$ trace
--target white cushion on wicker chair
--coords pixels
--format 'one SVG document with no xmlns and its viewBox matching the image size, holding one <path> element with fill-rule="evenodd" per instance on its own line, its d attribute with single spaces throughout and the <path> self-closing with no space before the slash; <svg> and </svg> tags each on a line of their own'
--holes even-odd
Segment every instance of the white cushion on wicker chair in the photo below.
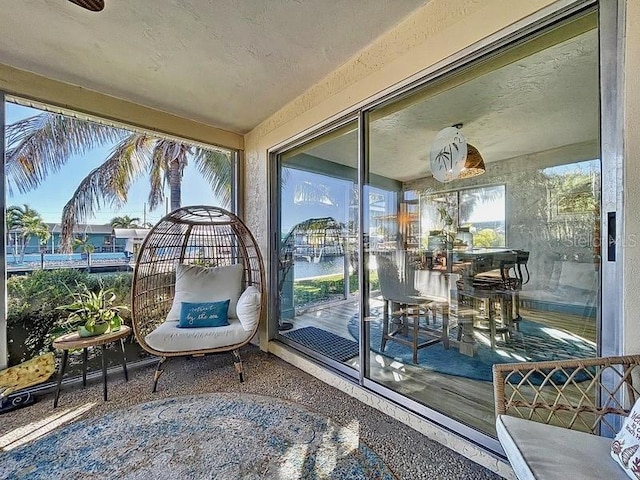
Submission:
<svg viewBox="0 0 640 480">
<path fill-rule="evenodd" d="M 163 323 L 145 337 L 145 342 L 154 349 L 160 352 L 183 352 L 213 349 L 220 347 L 228 347 L 246 341 L 252 332 L 246 331 L 238 319 L 229 318 L 230 325 L 220 327 L 178 328 L 178 322 L 169 321 Z"/>
<path fill-rule="evenodd" d="M 236 305 L 242 291 L 243 264 L 238 264 L 221 267 L 204 267 L 197 265 L 178 264 L 176 268 L 175 292 L 172 306 L 167 316 L 166 321 L 179 321 L 182 302 L 209 302 L 230 300 L 228 314 L 229 318 L 237 318 L 236 311 Z"/>
<path fill-rule="evenodd" d="M 497 436 L 519 480 L 608 479 L 606 480 L 628 479 L 624 471 L 610 458 L 611 439 L 577 431 L 505 415 L 499 415 L 496 420 Z"/>
</svg>

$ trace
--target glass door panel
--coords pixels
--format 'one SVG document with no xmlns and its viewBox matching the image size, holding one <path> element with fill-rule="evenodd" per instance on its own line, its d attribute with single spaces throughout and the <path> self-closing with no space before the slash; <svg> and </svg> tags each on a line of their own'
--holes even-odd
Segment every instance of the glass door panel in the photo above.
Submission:
<svg viewBox="0 0 640 480">
<path fill-rule="evenodd" d="M 356 368 L 358 357 L 358 345 L 353 327 L 357 320 L 358 306 L 358 256 L 357 135 L 355 123 L 350 123 L 280 156 L 280 248 L 278 280 L 280 309 L 279 328 L 280 339 L 309 354 L 321 357 L 326 360 Z"/>
<path fill-rule="evenodd" d="M 598 40 L 595 22 L 571 22 L 554 29 L 555 40 L 541 36 L 400 99 L 368 112 L 368 181 L 365 187 L 365 233 L 370 239 L 366 260 L 372 271 L 366 324 L 370 333 L 367 376 L 379 384 L 483 432 L 494 435 L 492 364 L 595 356 L 597 343 L 596 318 L 599 306 L 600 198 Z M 431 148 L 439 131 L 455 125 L 483 159 L 474 176 L 463 173 L 444 183 L 431 176 Z"/>
</svg>

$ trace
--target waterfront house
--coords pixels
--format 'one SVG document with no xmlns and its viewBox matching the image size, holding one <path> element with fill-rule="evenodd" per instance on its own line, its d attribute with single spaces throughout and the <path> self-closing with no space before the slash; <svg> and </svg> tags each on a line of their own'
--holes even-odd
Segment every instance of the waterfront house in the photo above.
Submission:
<svg viewBox="0 0 640 480">
<path fill-rule="evenodd" d="M 94 247 L 96 253 L 100 253 L 123 252 L 126 245 L 126 237 L 116 237 L 113 227 L 109 224 L 77 224 L 74 228 L 73 234 L 74 238 L 85 239 Z M 59 224 L 55 223 L 46 223 L 51 236 L 44 247 L 44 253 L 60 253 L 60 234 L 61 228 Z M 42 253 L 43 249 L 38 238 L 31 237 L 25 247 L 24 254 Z M 16 232 L 8 231 L 9 237 L 7 248 L 7 252 L 12 253 L 15 248 L 14 238 Z"/>
</svg>

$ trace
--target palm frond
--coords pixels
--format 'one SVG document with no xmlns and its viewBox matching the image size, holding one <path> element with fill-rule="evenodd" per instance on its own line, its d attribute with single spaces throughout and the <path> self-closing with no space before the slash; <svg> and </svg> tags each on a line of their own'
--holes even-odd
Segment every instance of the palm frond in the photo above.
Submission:
<svg viewBox="0 0 640 480">
<path fill-rule="evenodd" d="M 98 146 L 119 140 L 126 132 L 121 129 L 71 117 L 48 112 L 43 113 L 17 121 L 6 128 L 7 149 L 6 154 L 6 165 L 7 187 L 10 194 L 16 189 L 21 193 L 25 193 L 39 186 L 50 173 L 57 172 L 72 156 L 84 153 Z"/>
<path fill-rule="evenodd" d="M 330 206 L 339 206 L 339 195 L 329 185 L 307 181 L 301 181 L 295 185 L 294 196 L 294 202 L 296 205 L 308 203 L 315 203 Z"/>
<path fill-rule="evenodd" d="M 115 145 L 110 155 L 99 168 L 103 170 L 103 179 L 102 180 L 106 190 L 117 199 L 117 201 L 123 203 L 127 200 L 128 192 L 132 182 L 148 167 L 153 144 L 156 140 L 152 137 L 146 135 L 135 133 L 130 133 L 116 145 Z"/>
<path fill-rule="evenodd" d="M 165 165 L 160 161 L 151 161 L 149 172 L 150 190 L 148 199 L 150 208 L 153 211 L 156 207 L 164 202 L 165 197 L 164 193 L 165 179 Z"/>
<path fill-rule="evenodd" d="M 93 216 L 96 211 L 100 209 L 104 196 L 101 166 L 91 171 L 82 181 L 74 193 L 72 197 L 65 205 L 63 209 L 61 221 L 61 226 L 60 247 L 62 252 L 67 253 L 73 251 L 73 229 L 76 223 L 85 221 L 88 218 Z M 110 200 L 117 200 L 115 197 Z"/>
<path fill-rule="evenodd" d="M 233 167 L 231 152 L 224 152 L 216 150 L 197 148 L 194 153 L 196 167 L 210 185 L 215 196 L 223 203 L 223 207 L 227 208 L 231 205 L 232 195 Z"/>
<path fill-rule="evenodd" d="M 127 200 L 127 193 L 132 182 L 142 172 L 148 163 L 149 145 L 155 141 L 153 138 L 138 134 L 129 134 L 129 136 L 117 144 L 110 155 L 103 164 L 91 171 L 82 181 L 63 209 L 61 224 L 61 248 L 65 251 L 71 251 L 72 247 L 73 227 L 77 222 L 85 222 L 97 212 L 103 204 L 107 204 L 118 207 L 123 205 Z"/>
<path fill-rule="evenodd" d="M 109 223 L 114 228 L 137 228 L 140 222 L 140 217 L 131 217 L 128 215 L 124 215 L 120 216 L 113 217 Z"/>
</svg>

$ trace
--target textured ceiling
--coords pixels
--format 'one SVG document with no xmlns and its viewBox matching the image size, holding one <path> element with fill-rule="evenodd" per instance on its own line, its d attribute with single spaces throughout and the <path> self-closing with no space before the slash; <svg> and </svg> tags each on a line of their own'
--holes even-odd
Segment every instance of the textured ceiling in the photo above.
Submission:
<svg viewBox="0 0 640 480">
<path fill-rule="evenodd" d="M 442 128 L 463 122 L 462 131 L 468 142 L 477 148 L 488 163 L 575 144 L 597 140 L 599 128 L 598 39 L 596 30 L 592 30 L 437 94 L 412 103 L 404 102 L 400 111 L 388 113 L 371 123 L 370 142 L 370 167 L 372 172 L 390 178 L 405 181 L 430 175 L 429 159 L 430 147 L 437 132 Z M 355 168 L 357 159 L 357 135 L 354 131 L 313 148 L 306 153 Z"/>
<path fill-rule="evenodd" d="M 319 81 L 428 0 L 107 0 L 105 10 L 96 13 L 87 11 L 65 0 L 0 0 L 0 62 L 22 69 L 239 133 L 245 133 Z"/>
</svg>

